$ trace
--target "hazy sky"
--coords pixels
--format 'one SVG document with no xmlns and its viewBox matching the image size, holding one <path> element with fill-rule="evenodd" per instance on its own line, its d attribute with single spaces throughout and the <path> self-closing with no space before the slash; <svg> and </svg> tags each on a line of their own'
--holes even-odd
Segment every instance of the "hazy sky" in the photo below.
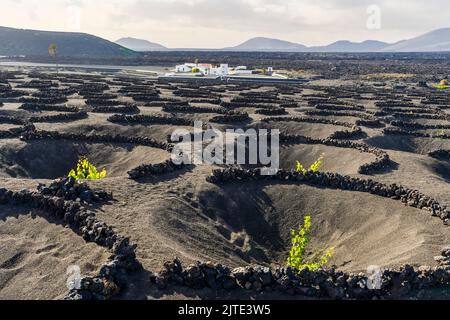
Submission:
<svg viewBox="0 0 450 320">
<path fill-rule="evenodd" d="M 442 27 L 450 27 L 450 1 L 446 0 L 1 0 L 0 25 L 12 27 L 62 31 L 80 31 L 94 34 L 113 41 L 125 36 L 137 37 L 160 43 L 169 47 L 185 47 L 220 48 L 234 45 L 256 36 L 272 37 L 310 45 L 320 45 L 343 39 L 358 41 L 372 39 L 392 42 L 411 37 Z M 379 26 L 377 8 L 379 8 L 381 18 Z"/>
</svg>

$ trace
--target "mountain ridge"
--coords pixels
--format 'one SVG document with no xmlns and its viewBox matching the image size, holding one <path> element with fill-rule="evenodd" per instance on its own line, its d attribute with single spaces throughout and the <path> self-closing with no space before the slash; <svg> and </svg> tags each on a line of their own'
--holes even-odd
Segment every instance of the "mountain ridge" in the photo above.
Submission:
<svg viewBox="0 0 450 320">
<path fill-rule="evenodd" d="M 116 57 L 131 57 L 139 55 L 137 53 L 105 39 L 86 33 L 62 32 L 45 31 L 28 29 L 20 29 L 4 27 L 0 27 L 0 56 L 48 56 L 48 47 L 52 44 L 56 44 L 58 48 L 58 55 L 61 56 L 101 58 Z"/>
<path fill-rule="evenodd" d="M 139 52 L 154 51 L 161 51 L 169 49 L 160 44 L 148 41 L 148 40 L 141 39 L 130 37 L 124 37 L 115 41 L 115 43 L 120 45 L 131 50 Z"/>
</svg>

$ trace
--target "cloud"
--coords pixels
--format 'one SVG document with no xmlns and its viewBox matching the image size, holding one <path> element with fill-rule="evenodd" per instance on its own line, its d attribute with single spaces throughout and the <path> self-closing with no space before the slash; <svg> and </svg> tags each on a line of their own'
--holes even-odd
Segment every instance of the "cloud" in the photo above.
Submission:
<svg viewBox="0 0 450 320">
<path fill-rule="evenodd" d="M 450 2 L 438 0 L 247 0 L 52 0 L 2 0 L 1 24 L 9 26 L 49 30 L 70 31 L 77 29 L 113 40 L 125 36 L 139 37 L 158 42 L 171 47 L 226 47 L 255 36 L 275 37 L 291 41 L 312 45 L 328 43 L 336 40 L 345 39 L 358 41 L 371 38 L 380 40 L 393 41 L 414 36 L 447 25 Z M 380 30 L 367 30 L 366 23 L 368 18 L 366 10 L 369 5 L 377 5 L 381 8 L 382 22 Z"/>
</svg>

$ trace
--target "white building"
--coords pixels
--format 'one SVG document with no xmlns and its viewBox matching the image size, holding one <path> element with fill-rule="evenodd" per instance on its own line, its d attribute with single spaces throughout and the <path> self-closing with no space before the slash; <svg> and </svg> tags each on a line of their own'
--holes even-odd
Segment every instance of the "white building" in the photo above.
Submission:
<svg viewBox="0 0 450 320">
<path fill-rule="evenodd" d="M 230 71 L 230 74 L 237 75 L 252 74 L 253 72 L 252 70 L 248 70 L 246 66 L 238 66 L 236 67 Z"/>
<path fill-rule="evenodd" d="M 221 64 L 220 66 L 216 67 L 210 64 L 200 64 L 186 63 L 182 65 L 177 65 L 175 68 L 175 73 L 193 73 L 194 70 L 199 72 L 194 72 L 196 74 L 200 74 L 206 76 L 210 75 L 217 76 L 222 76 L 229 75 L 230 73 L 230 69 L 228 65 L 229 64 Z"/>
<path fill-rule="evenodd" d="M 214 67 L 210 64 L 198 64 L 196 67 L 202 75 L 206 75 L 204 76 L 210 75 L 211 71 L 213 68 Z"/>
<path fill-rule="evenodd" d="M 214 68 L 211 69 L 211 75 L 222 76 L 229 75 L 230 72 L 228 64 L 222 64 L 218 67 Z"/>
<path fill-rule="evenodd" d="M 175 69 L 175 72 L 178 73 L 188 73 L 192 72 L 192 70 L 193 68 L 186 64 L 182 64 L 184 65 L 177 65 Z"/>
</svg>

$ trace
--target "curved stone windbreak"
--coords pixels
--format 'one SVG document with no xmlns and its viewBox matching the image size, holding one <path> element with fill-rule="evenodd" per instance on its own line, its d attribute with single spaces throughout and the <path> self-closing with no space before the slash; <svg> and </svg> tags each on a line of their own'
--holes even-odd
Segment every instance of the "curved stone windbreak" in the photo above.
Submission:
<svg viewBox="0 0 450 320">
<path fill-rule="evenodd" d="M 225 124 L 223 123 L 240 122 L 244 122 L 250 120 L 250 116 L 246 113 L 229 111 L 227 114 L 220 115 L 212 117 L 209 121 L 212 122 Z"/>
<path fill-rule="evenodd" d="M 283 268 L 272 268 L 254 265 L 232 269 L 220 264 L 198 262 L 184 268 L 176 257 L 174 260 L 165 262 L 163 271 L 151 275 L 151 280 L 161 291 L 169 286 L 182 286 L 194 289 L 202 289 L 207 288 L 229 290 L 243 289 L 259 293 L 264 292 L 280 292 L 292 295 L 298 295 L 319 298 L 327 298 L 335 300 L 350 299 L 357 299 L 370 300 L 374 298 L 384 298 L 405 296 L 414 291 L 437 288 L 447 288 L 450 284 L 450 266 L 446 265 L 432 268 L 425 265 L 416 269 L 406 264 L 397 270 L 389 269 L 380 270 L 380 278 L 377 284 L 365 274 L 355 274 L 338 271 L 334 268 L 320 269 L 313 271 L 306 269 L 299 272 L 289 267 Z M 442 249 L 442 254 L 450 264 L 450 247 Z"/>
<path fill-rule="evenodd" d="M 268 109 L 270 108 L 257 109 L 255 112 L 256 114 L 267 115 L 284 115 L 288 114 L 288 113 L 285 108 L 277 107 Z"/>
<path fill-rule="evenodd" d="M 54 105 L 43 104 L 31 103 L 24 103 L 19 108 L 19 109 L 36 112 L 46 111 L 67 112 L 71 112 L 76 113 L 81 112 L 79 108 L 75 106 Z"/>
<path fill-rule="evenodd" d="M 180 164 L 176 164 L 171 160 L 164 161 L 166 162 L 155 164 L 145 164 L 133 169 L 128 172 L 130 179 L 137 179 L 155 176 L 170 173 L 184 169 L 191 168 L 191 165 L 185 165 L 184 163 Z"/>
<path fill-rule="evenodd" d="M 320 103 L 322 104 L 318 104 L 314 105 L 314 108 L 318 110 L 333 111 L 365 111 L 365 109 L 363 106 L 355 105 L 354 106 L 350 105 L 340 104 L 330 103 L 328 104 L 324 103 Z"/>
<path fill-rule="evenodd" d="M 117 106 L 105 106 L 107 105 L 99 106 L 93 106 L 91 112 L 96 113 L 110 113 L 131 114 L 136 114 L 140 113 L 140 110 L 137 105 L 131 104 L 132 105 L 128 105 L 122 106 L 123 105 Z"/>
<path fill-rule="evenodd" d="M 35 116 L 29 117 L 28 121 L 32 123 L 45 123 L 60 122 L 64 122 L 75 121 L 84 119 L 88 118 L 88 114 L 84 111 L 79 111 L 81 112 L 71 113 L 63 113 L 55 115 Z"/>
<path fill-rule="evenodd" d="M 346 122 L 338 121 L 330 119 L 315 118 L 307 117 L 301 117 L 290 116 L 286 117 L 272 117 L 264 118 L 259 121 L 264 122 L 296 122 L 305 123 L 322 124 L 326 124 L 338 126 L 341 126 L 349 128 L 353 128 L 354 124 Z"/>
<path fill-rule="evenodd" d="M 163 101 L 163 99 L 157 94 L 154 95 L 146 93 L 137 93 L 133 94 L 127 94 L 127 96 L 130 96 L 134 101 L 139 102 L 145 103 L 149 103 L 157 101 Z"/>
<path fill-rule="evenodd" d="M 445 133 L 441 134 L 436 134 L 426 133 L 414 131 L 406 130 L 395 128 L 390 127 L 383 130 L 383 133 L 387 135 L 399 135 L 410 136 L 428 138 L 450 139 L 450 135 Z"/>
<path fill-rule="evenodd" d="M 118 95 L 114 93 L 85 93 L 87 94 L 83 95 L 83 98 L 87 99 L 87 101 L 92 100 L 110 100 L 118 98 Z"/>
<path fill-rule="evenodd" d="M 386 125 L 377 119 L 372 120 L 362 119 L 358 119 L 357 121 L 356 119 L 355 125 L 360 126 L 362 126 L 372 128 L 378 128 L 383 127 Z"/>
<path fill-rule="evenodd" d="M 401 114 L 405 113 L 410 114 L 431 114 L 442 115 L 442 111 L 439 109 L 434 109 L 414 108 L 406 108 L 388 107 L 380 108 L 381 112 L 384 112 L 388 114 Z"/>
<path fill-rule="evenodd" d="M 450 115 L 444 114 L 438 114 L 418 113 L 405 113 L 395 112 L 391 113 L 383 112 L 376 112 L 375 115 L 378 116 L 392 116 L 397 118 L 414 119 L 419 119 L 440 120 L 450 120 Z"/>
<path fill-rule="evenodd" d="M 248 107 L 255 107 L 255 105 L 260 104 L 286 104 L 293 103 L 293 101 L 287 99 L 283 99 L 271 96 L 253 95 L 255 96 L 245 97 L 240 96 L 238 97 L 232 98 L 230 102 L 233 104 L 237 104 Z M 296 106 L 297 106 L 296 102 L 294 102 Z"/>
<path fill-rule="evenodd" d="M 54 131 L 33 131 L 31 130 L 24 133 L 21 137 L 22 141 L 43 140 L 73 140 L 78 142 L 99 143 L 126 143 L 145 146 L 166 150 L 170 152 L 173 147 L 171 144 L 164 142 L 160 142 L 148 137 L 143 137 L 135 136 L 137 137 L 118 135 L 105 135 L 91 134 L 87 135 L 79 133 L 62 133 Z"/>
<path fill-rule="evenodd" d="M 247 170 L 238 168 L 228 168 L 220 170 L 214 170 L 212 175 L 207 178 L 207 181 L 213 183 L 220 183 L 242 181 L 280 181 L 298 183 L 302 183 L 314 186 L 353 191 L 364 192 L 400 201 L 408 206 L 429 211 L 432 215 L 441 218 L 447 226 L 450 224 L 450 211 L 445 206 L 441 206 L 438 201 L 415 190 L 394 184 L 388 185 L 371 180 L 367 180 L 355 177 L 345 176 L 336 173 L 322 172 L 308 172 L 304 174 L 300 172 L 279 170 L 277 174 L 269 176 L 265 175 L 261 175 L 261 169 L 251 169 Z"/>
<path fill-rule="evenodd" d="M 26 126 L 22 127 L 16 128 L 12 128 L 8 130 L 0 131 L 0 139 L 4 139 L 19 138 L 23 133 L 27 132 L 30 128 Z"/>
<path fill-rule="evenodd" d="M 121 124 L 152 124 L 167 125 L 165 124 L 171 125 L 190 126 L 194 126 L 194 121 L 189 119 L 173 117 L 174 116 L 150 115 L 139 115 L 129 116 L 121 114 L 117 114 L 108 118 L 109 122 Z"/>
<path fill-rule="evenodd" d="M 99 98 L 91 98 L 86 100 L 86 104 L 90 106 L 96 107 L 105 106 L 118 106 L 123 104 L 122 102 L 115 100 L 110 100 Z"/>
<path fill-rule="evenodd" d="M 365 137 L 366 135 L 360 127 L 356 126 L 354 126 L 350 132 L 349 130 L 337 131 L 335 132 L 329 136 L 329 139 L 343 140 L 360 139 Z"/>
<path fill-rule="evenodd" d="M 161 99 L 163 98 L 159 99 L 156 99 L 152 101 L 148 101 L 141 107 L 161 107 L 161 108 L 167 105 L 187 105 L 188 103 L 187 101 L 183 101 L 172 99 L 167 98 Z"/>
<path fill-rule="evenodd" d="M 419 108 L 420 106 L 414 104 L 409 101 L 402 101 L 390 99 L 382 99 L 384 100 L 375 102 L 375 106 L 377 106 L 379 108 L 387 108 L 385 109 L 394 108 Z"/>
<path fill-rule="evenodd" d="M 222 101 L 221 98 L 206 98 L 202 97 L 204 98 L 189 98 L 186 100 L 190 103 L 204 103 L 216 105 L 220 105 Z"/>
<path fill-rule="evenodd" d="M 450 124 L 422 124 L 415 122 L 395 121 L 391 121 L 390 123 L 392 126 L 409 129 L 423 130 L 434 129 L 450 129 Z"/>
</svg>

